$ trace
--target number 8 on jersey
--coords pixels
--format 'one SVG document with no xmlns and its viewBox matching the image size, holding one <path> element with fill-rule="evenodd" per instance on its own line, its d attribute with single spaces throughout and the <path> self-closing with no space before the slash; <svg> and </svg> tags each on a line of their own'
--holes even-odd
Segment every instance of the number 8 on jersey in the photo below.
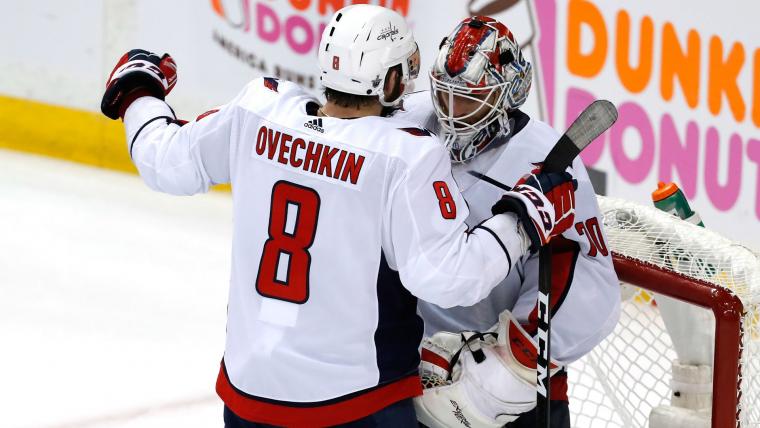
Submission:
<svg viewBox="0 0 760 428">
<path fill-rule="evenodd" d="M 434 181 L 433 187 L 440 206 L 441 214 L 444 219 L 456 219 L 456 204 L 446 182 L 442 181 Z"/>
<path fill-rule="evenodd" d="M 264 245 L 256 282 L 256 290 L 263 296 L 300 304 L 305 303 L 309 296 L 309 275 L 311 256 L 308 250 L 314 242 L 320 205 L 320 198 L 317 192 L 313 189 L 285 181 L 278 181 L 273 187 L 268 233 L 269 237 Z M 287 257 L 283 264 L 282 257 Z"/>
</svg>

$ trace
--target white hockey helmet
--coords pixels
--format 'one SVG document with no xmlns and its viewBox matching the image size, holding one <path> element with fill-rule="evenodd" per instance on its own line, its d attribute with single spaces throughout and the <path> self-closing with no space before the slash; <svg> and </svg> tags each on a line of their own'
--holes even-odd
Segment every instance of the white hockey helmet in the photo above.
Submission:
<svg viewBox="0 0 760 428">
<path fill-rule="evenodd" d="M 477 16 L 463 20 L 441 44 L 438 56 L 431 71 L 431 92 L 437 116 L 445 135 L 443 139 L 454 162 L 466 161 L 484 151 L 493 140 L 510 132 L 508 112 L 518 108 L 526 101 L 532 82 L 532 66 L 524 57 L 519 46 L 510 30 L 503 24 L 488 16 Z"/>
<path fill-rule="evenodd" d="M 325 87 L 346 93 L 365 96 L 378 96 L 382 104 L 388 106 L 398 103 L 401 94 L 394 100 L 385 100 L 383 91 L 388 69 L 401 64 L 402 74 L 402 84 L 407 88 L 409 82 L 418 76 L 420 67 L 419 49 L 412 33 L 403 17 L 393 10 L 378 6 L 361 4 L 348 6 L 337 11 L 323 32 L 318 55 L 321 72 L 320 79 Z"/>
</svg>

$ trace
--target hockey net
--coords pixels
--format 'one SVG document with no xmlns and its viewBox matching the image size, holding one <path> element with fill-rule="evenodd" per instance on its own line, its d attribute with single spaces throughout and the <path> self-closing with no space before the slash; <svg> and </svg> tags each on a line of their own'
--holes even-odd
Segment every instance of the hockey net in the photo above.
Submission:
<svg viewBox="0 0 760 428">
<path fill-rule="evenodd" d="M 573 427 L 649 427 L 650 412 L 658 406 L 671 404 L 671 363 L 677 356 L 652 293 L 658 293 L 711 310 L 715 317 L 712 422 L 712 427 L 760 427 L 760 254 L 706 229 L 691 224 L 656 209 L 613 198 L 599 197 L 599 205 L 604 218 L 606 237 L 622 287 L 621 319 L 614 332 L 589 354 L 569 367 L 572 423 Z"/>
</svg>

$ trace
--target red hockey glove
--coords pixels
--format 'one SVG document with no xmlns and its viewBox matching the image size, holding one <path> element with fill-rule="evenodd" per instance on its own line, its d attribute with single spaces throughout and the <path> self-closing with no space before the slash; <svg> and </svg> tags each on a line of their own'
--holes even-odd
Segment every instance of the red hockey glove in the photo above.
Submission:
<svg viewBox="0 0 760 428">
<path fill-rule="evenodd" d="M 141 96 L 151 95 L 162 100 L 171 92 L 177 81 L 176 64 L 168 53 L 160 57 L 156 54 L 140 49 L 132 49 L 121 57 L 108 79 L 105 92 L 102 99 L 101 110 L 103 114 L 112 119 L 123 118 L 125 111 L 133 101 Z"/>
<path fill-rule="evenodd" d="M 536 252 L 539 247 L 548 243 L 552 237 L 561 234 L 573 225 L 575 210 L 575 197 L 574 192 L 577 188 L 577 182 L 568 172 L 556 173 L 544 173 L 537 169 L 522 178 L 511 192 L 507 192 L 491 209 L 494 215 L 506 212 L 513 212 L 517 214 L 524 230 L 531 241 L 531 251 Z"/>
</svg>

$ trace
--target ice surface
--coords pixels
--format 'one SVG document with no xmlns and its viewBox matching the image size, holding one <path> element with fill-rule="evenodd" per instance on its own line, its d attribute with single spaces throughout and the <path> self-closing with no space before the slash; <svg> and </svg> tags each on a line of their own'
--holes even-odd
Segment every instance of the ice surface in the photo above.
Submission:
<svg viewBox="0 0 760 428">
<path fill-rule="evenodd" d="M 0 404 L 0 427 L 222 427 L 222 405 L 213 390 L 223 349 L 229 272 L 232 215 L 230 195 L 219 193 L 178 198 L 151 191 L 135 176 L 0 149 Z"/>
</svg>

